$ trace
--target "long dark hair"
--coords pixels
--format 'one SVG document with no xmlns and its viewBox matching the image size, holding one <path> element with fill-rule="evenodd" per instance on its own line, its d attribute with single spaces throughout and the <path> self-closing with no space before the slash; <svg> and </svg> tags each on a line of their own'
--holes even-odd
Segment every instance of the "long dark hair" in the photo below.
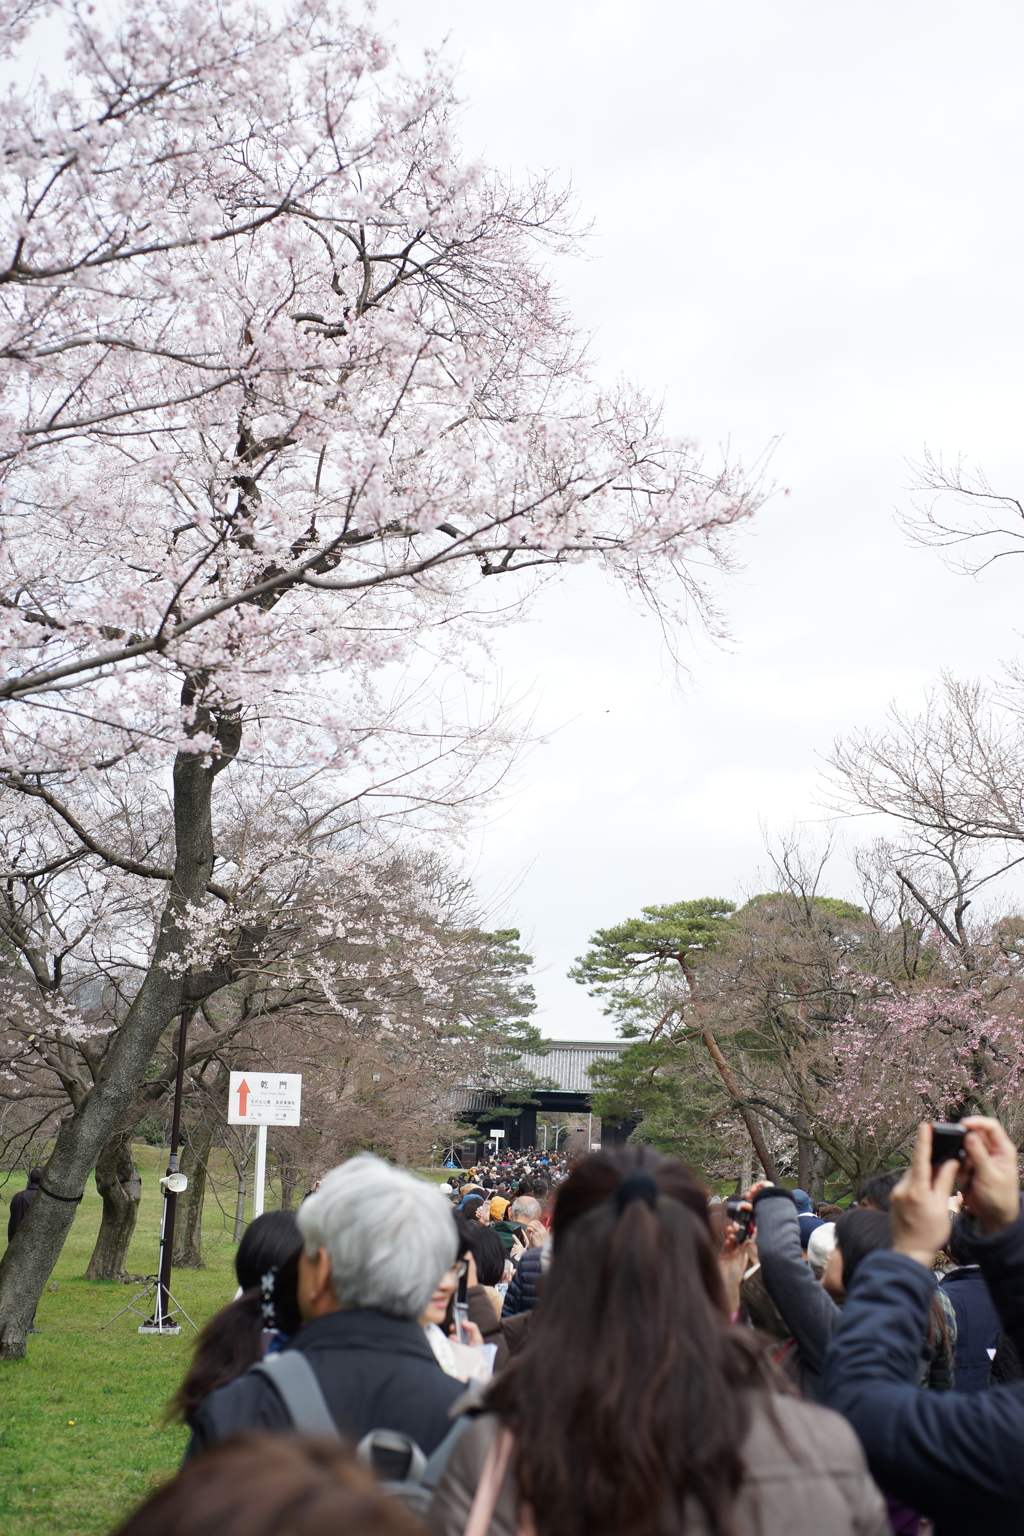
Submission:
<svg viewBox="0 0 1024 1536">
<path fill-rule="evenodd" d="M 264 1330 L 273 1328 L 290 1337 L 302 1325 L 296 1301 L 301 1240 L 293 1212 L 277 1211 L 258 1216 L 244 1232 L 234 1261 L 242 1295 L 216 1313 L 205 1325 L 197 1339 L 189 1371 L 168 1405 L 168 1418 L 188 1421 L 209 1393 L 237 1377 L 264 1355 Z"/>
<path fill-rule="evenodd" d="M 502 1280 L 505 1264 L 505 1250 L 500 1237 L 492 1228 L 483 1226 L 477 1219 L 467 1219 L 460 1214 L 455 1218 L 459 1237 L 459 1253 L 464 1256 L 467 1251 L 472 1253 L 476 1266 L 479 1285 L 494 1286 Z"/>
<path fill-rule="evenodd" d="M 837 1219 L 835 1226 L 836 1242 L 841 1254 L 843 1267 L 843 1284 L 847 1291 L 857 1267 L 868 1254 L 875 1251 L 892 1248 L 892 1236 L 889 1216 L 887 1212 L 870 1208 L 855 1208 L 847 1211 Z"/>
<path fill-rule="evenodd" d="M 490 1402 L 516 1436 L 518 1493 L 531 1503 L 539 1536 L 642 1536 L 681 1529 L 687 1496 L 697 1498 L 718 1536 L 731 1531 L 731 1507 L 745 1471 L 740 1451 L 750 1422 L 750 1389 L 769 1386 L 772 1371 L 755 1336 L 729 1322 L 705 1192 L 683 1164 L 646 1148 L 625 1146 L 586 1156 L 559 1187 L 552 1223 L 554 1254 L 531 1325 L 530 1340 L 491 1389 Z"/>
</svg>

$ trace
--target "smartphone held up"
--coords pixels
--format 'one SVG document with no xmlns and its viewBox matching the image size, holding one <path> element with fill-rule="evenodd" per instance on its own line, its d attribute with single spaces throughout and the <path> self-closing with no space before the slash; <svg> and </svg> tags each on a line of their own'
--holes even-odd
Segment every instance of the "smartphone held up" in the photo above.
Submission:
<svg viewBox="0 0 1024 1536">
<path fill-rule="evenodd" d="M 458 1278 L 454 1309 L 454 1317 L 458 1342 L 463 1343 L 469 1342 L 465 1326 L 468 1321 L 468 1261 L 464 1258 L 457 1264 L 457 1272 Z"/>
</svg>

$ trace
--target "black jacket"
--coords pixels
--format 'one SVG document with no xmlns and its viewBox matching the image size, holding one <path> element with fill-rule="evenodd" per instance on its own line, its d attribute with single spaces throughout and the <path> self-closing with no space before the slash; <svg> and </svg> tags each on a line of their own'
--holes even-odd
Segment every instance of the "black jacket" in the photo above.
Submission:
<svg viewBox="0 0 1024 1536">
<path fill-rule="evenodd" d="M 507 1290 L 502 1309 L 502 1320 L 530 1310 L 536 1305 L 541 1274 L 541 1248 L 529 1248 L 520 1258 L 515 1274 Z"/>
<path fill-rule="evenodd" d="M 39 1185 L 30 1183 L 25 1189 L 16 1193 L 11 1199 L 8 1228 L 8 1242 L 12 1240 L 33 1201 L 39 1192 Z"/>
<path fill-rule="evenodd" d="M 936 1536 L 981 1532 L 986 1536 L 1019 1536 L 1024 1518 L 1024 1381 L 973 1394 L 921 1392 L 917 1388 L 920 1342 L 936 1284 L 933 1273 L 905 1255 L 884 1251 L 868 1254 L 856 1271 L 843 1313 L 825 1359 L 821 1399 L 848 1417 L 862 1441 L 872 1472 L 881 1486 L 935 1521 Z M 1024 1355 L 1024 1216 L 993 1238 L 975 1234 L 967 1240 L 971 1259 L 978 1262 L 1004 1329 L 1020 1354 Z"/>
<path fill-rule="evenodd" d="M 1000 1332 L 999 1318 L 979 1266 L 963 1266 L 948 1273 L 940 1280 L 940 1290 L 946 1294 L 956 1314 L 957 1328 L 955 1355 L 955 1391 L 971 1392 L 987 1390 L 993 1358 Z"/>
<path fill-rule="evenodd" d="M 340 1434 L 356 1441 L 372 1429 L 389 1429 L 409 1434 L 428 1456 L 449 1430 L 448 1408 L 465 1390 L 464 1384 L 441 1371 L 420 1324 L 365 1309 L 330 1313 L 304 1326 L 287 1347 L 301 1350 L 312 1365 Z M 190 1424 L 193 1432 L 185 1460 L 244 1429 L 289 1430 L 291 1420 L 273 1384 L 261 1374 L 246 1374 L 211 1393 L 199 1406 Z"/>
</svg>

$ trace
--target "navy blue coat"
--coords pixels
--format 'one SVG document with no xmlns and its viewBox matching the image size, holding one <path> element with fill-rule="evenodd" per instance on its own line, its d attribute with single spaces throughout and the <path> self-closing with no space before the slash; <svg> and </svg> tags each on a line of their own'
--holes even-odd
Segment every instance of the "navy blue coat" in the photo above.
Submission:
<svg viewBox="0 0 1024 1536">
<path fill-rule="evenodd" d="M 503 1319 L 531 1310 L 536 1305 L 541 1274 L 541 1248 L 529 1248 L 521 1257 L 514 1276 L 508 1287 L 503 1304 L 501 1315 Z"/>
<path fill-rule="evenodd" d="M 340 1434 L 357 1442 L 372 1429 L 382 1428 L 405 1432 L 429 1455 L 449 1431 L 448 1408 L 466 1390 L 463 1383 L 443 1373 L 418 1322 L 395 1318 L 372 1309 L 332 1312 L 305 1325 L 287 1347 L 301 1350 L 312 1365 Z M 192 1436 L 186 1460 L 241 1431 L 251 1429 L 288 1432 L 292 1421 L 272 1382 L 262 1375 L 247 1373 L 206 1396 L 191 1420 Z"/>
<path fill-rule="evenodd" d="M 903 1254 L 882 1250 L 868 1255 L 856 1270 L 840 1323 L 825 1355 L 821 1401 L 847 1416 L 861 1439 L 873 1476 L 888 1492 L 934 1520 L 937 1536 L 959 1536 L 975 1532 L 990 1536 L 1019 1536 L 1024 1524 L 1024 1381 L 973 1395 L 918 1391 L 919 1351 L 936 1282 L 932 1272 Z M 997 1236 L 968 1238 L 971 1259 L 978 1262 L 1004 1328 L 1024 1358 L 1024 1215 Z"/>
<path fill-rule="evenodd" d="M 1001 1326 L 998 1316 L 979 1266 L 965 1266 L 949 1272 L 940 1282 L 940 1289 L 946 1294 L 956 1314 L 957 1328 L 955 1355 L 955 1390 L 960 1393 L 987 1390 L 992 1360 Z"/>
</svg>

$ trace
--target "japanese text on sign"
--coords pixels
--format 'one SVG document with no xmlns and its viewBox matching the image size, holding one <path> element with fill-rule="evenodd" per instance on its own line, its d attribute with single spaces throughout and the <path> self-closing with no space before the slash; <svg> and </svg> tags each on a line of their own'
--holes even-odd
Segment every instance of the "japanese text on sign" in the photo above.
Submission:
<svg viewBox="0 0 1024 1536">
<path fill-rule="evenodd" d="M 231 1072 L 230 1077 L 228 1115 L 228 1124 L 299 1125 L 300 1119 L 302 1074 L 255 1072 Z"/>
</svg>

